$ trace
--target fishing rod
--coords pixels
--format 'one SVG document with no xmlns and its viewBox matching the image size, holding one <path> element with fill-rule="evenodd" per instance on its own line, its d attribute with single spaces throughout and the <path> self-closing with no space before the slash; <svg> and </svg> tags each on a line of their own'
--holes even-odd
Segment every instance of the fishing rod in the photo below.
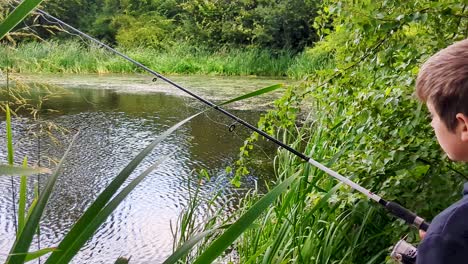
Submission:
<svg viewBox="0 0 468 264">
<path fill-rule="evenodd" d="M 327 167 L 313 159 L 289 146 L 240 118 L 215 104 L 199 96 L 174 82 L 157 72 L 100 41 L 79 30 L 55 17 L 39 9 L 38 8 L 37 12 L 45 17 L 54 21 L 81 36 L 93 42 L 119 56 L 137 66 L 143 69 L 157 78 L 162 80 L 170 84 L 179 89 L 212 108 L 213 108 L 253 131 L 257 133 L 297 156 L 303 160 L 318 168 L 339 181 L 362 193 L 370 199 L 375 201 L 386 209 L 395 216 L 403 220 L 407 223 L 426 232 L 430 224 L 422 218 L 395 202 L 385 200 L 381 197 Z"/>
</svg>

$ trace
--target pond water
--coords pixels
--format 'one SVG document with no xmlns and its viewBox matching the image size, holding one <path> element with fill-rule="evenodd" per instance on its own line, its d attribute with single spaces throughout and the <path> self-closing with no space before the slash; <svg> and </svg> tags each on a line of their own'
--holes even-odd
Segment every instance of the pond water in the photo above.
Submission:
<svg viewBox="0 0 468 264">
<path fill-rule="evenodd" d="M 14 118 L 13 123 L 15 150 L 16 163 L 27 156 L 31 164 L 36 164 L 39 159 L 42 165 L 49 164 L 51 159 L 61 157 L 72 134 L 76 131 L 80 133 L 68 157 L 41 222 L 40 247 L 55 246 L 95 198 L 133 157 L 161 133 L 179 121 L 205 108 L 202 104 L 159 81 L 154 84 L 148 76 L 128 75 L 98 76 L 94 75 L 42 76 L 14 76 L 26 82 L 43 81 L 64 87 L 63 95 L 50 98 L 43 104 L 43 109 L 55 109 L 59 112 L 41 112 L 40 117 L 41 122 L 52 122 L 69 131 L 66 135 L 60 136 L 54 133 L 62 144 L 54 144 L 49 136 L 42 135 L 40 140 L 31 135 L 38 130 L 37 122 L 28 117 Z M 250 132 L 238 125 L 232 133 L 228 128 L 233 121 L 216 112 L 210 112 L 196 118 L 179 129 L 159 145 L 140 165 L 131 178 L 136 176 L 158 159 L 164 157 L 169 157 L 129 195 L 74 259 L 71 263 L 113 263 L 118 256 L 132 256 L 132 263 L 160 263 L 172 252 L 173 240 L 170 224 L 174 225 L 187 202 L 196 177 L 195 171 L 206 169 L 212 178 L 201 186 L 202 199 L 209 199 L 216 192 L 223 194 L 216 198 L 213 209 L 222 208 L 228 213 L 236 208 L 238 199 L 245 191 L 272 177 L 271 162 L 275 147 L 264 142 L 259 144 L 260 154 L 255 165 L 250 168 L 251 174 L 243 179 L 243 188 L 234 188 L 228 183 L 232 175 L 225 173 L 225 167 L 233 164 L 238 156 L 238 150 Z M 263 87 L 285 81 L 254 78 L 238 78 L 191 76 L 175 76 L 173 80 L 214 101 L 225 100 Z M 4 261 L 13 242 L 15 233 L 13 191 L 19 184 L 17 179 L 0 177 L 0 262 Z M 233 113 L 256 125 L 259 116 L 272 100 L 280 94 L 275 94 L 234 105 L 230 109 Z M 5 125 L 4 117 L 0 117 L 0 163 L 6 163 Z M 33 185 L 37 177 L 31 177 L 29 186 Z M 203 205 L 199 212 L 204 212 L 209 209 Z M 41 176 L 41 183 L 45 181 L 47 176 Z M 36 238 L 32 250 L 37 246 Z"/>
</svg>

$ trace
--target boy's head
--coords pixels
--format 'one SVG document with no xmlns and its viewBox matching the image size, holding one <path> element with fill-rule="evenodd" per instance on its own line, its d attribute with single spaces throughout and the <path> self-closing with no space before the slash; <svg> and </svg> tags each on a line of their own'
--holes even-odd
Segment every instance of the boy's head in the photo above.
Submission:
<svg viewBox="0 0 468 264">
<path fill-rule="evenodd" d="M 433 127 L 439 143 L 443 149 L 452 160 L 468 161 L 468 39 L 456 43 L 442 50 L 437 53 L 424 63 L 420 70 L 416 83 L 416 93 L 419 99 L 427 104 L 429 111 L 431 112 L 432 120 L 431 124 Z"/>
</svg>

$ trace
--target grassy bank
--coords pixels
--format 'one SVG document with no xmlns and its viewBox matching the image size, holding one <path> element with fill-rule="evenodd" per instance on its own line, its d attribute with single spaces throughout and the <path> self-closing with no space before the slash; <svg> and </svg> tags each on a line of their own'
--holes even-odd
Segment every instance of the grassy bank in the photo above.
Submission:
<svg viewBox="0 0 468 264">
<path fill-rule="evenodd" d="M 276 107 L 261 118 L 258 126 L 298 150 L 387 199 L 399 203 L 429 221 L 450 204 L 461 198 L 460 191 L 468 176 L 468 167 L 464 164 L 452 163 L 443 153 L 438 145 L 426 116 L 426 108 L 414 98 L 414 84 L 420 65 L 431 55 L 454 42 L 467 37 L 466 29 L 467 21 L 445 12 L 445 8 L 452 8 L 460 13 L 467 11 L 463 7 L 444 0 L 436 7 L 429 1 L 420 1 L 421 6 L 414 6 L 412 2 L 402 1 L 397 5 L 348 2 L 336 13 L 337 6 L 330 3 L 325 10 L 334 10 L 332 31 L 312 49 L 301 55 L 311 58 L 320 54 L 333 54 L 335 64 L 309 75 L 308 81 L 287 90 L 283 98 L 276 101 Z M 407 241 L 415 245 L 420 242 L 417 232 L 371 201 L 304 162 L 282 149 L 275 158 L 276 181 L 268 186 L 279 186 L 292 176 L 295 180 L 267 210 L 238 238 L 233 247 L 239 259 L 238 263 L 319 263 L 324 264 L 393 263 L 389 258 L 390 248 L 402 237 L 408 235 Z M 246 197 L 233 219 L 239 219 L 257 210 L 255 204 L 273 191 L 266 194 L 254 194 Z M 254 134 L 240 150 L 245 157 L 255 157 L 255 148 L 248 146 L 260 136 Z M 300 66 L 288 74 L 301 72 Z M 324 29 L 329 31 L 329 24 L 324 24 Z M 233 223 L 221 221 L 221 226 Z M 420 15 L 422 6 L 427 13 Z M 296 59 L 305 63 L 315 61 Z M 432 32 L 446 32 L 442 36 Z M 304 63 L 303 68 L 313 68 Z"/>
<path fill-rule="evenodd" d="M 195 74 L 230 75 L 287 76 L 295 78 L 300 78 L 322 67 L 327 61 L 327 54 L 312 55 L 305 52 L 296 56 L 287 50 L 273 53 L 269 50 L 255 49 L 229 49 L 214 51 L 204 48 L 197 48 L 184 43 L 180 43 L 165 51 L 160 51 L 148 48 L 137 48 L 120 50 L 126 54 L 156 71 L 166 74 Z M 0 67 L 4 68 L 9 65 L 15 72 L 34 73 L 135 73 L 141 70 L 121 58 L 106 51 L 94 45 L 88 46 L 82 42 L 72 41 L 62 42 L 51 41 L 47 42 L 32 42 L 21 44 L 15 48 L 0 46 Z"/>
</svg>

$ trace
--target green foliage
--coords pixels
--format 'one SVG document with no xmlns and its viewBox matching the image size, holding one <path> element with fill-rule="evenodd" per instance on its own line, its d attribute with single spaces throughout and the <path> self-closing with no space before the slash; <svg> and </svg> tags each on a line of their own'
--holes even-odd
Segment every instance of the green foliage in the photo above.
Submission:
<svg viewBox="0 0 468 264">
<path fill-rule="evenodd" d="M 14 243 L 10 251 L 9 257 L 6 262 L 7 264 L 24 263 L 27 255 L 26 254 L 29 250 L 32 241 L 37 229 L 46 205 L 47 204 L 53 189 L 56 181 L 58 177 L 63 163 L 73 144 L 75 137 L 63 156 L 54 172 L 48 179 L 45 187 L 31 211 L 27 218 L 27 220 L 24 224 L 23 230 L 19 234 L 16 238 Z"/>
<path fill-rule="evenodd" d="M 289 0 L 285 1 L 249 0 L 238 1 L 200 0 L 193 1 L 173 0 L 148 0 L 144 1 L 130 0 L 115 0 L 95 1 L 75 0 L 69 1 L 49 0 L 44 3 L 43 9 L 70 24 L 78 28 L 112 44 L 128 47 L 150 46 L 158 49 L 171 47 L 173 43 L 189 41 L 193 46 L 204 46 L 216 51 L 225 47 L 246 48 L 261 48 L 278 51 L 286 49 L 298 52 L 318 38 L 312 26 L 316 15 L 317 1 Z M 57 34 L 58 28 L 37 28 L 35 31 L 41 39 L 46 39 L 56 35 L 60 38 L 69 38 L 69 34 Z M 9 7 L 0 5 L 0 13 Z M 36 24 L 36 21 L 30 20 L 27 24 Z"/>
<path fill-rule="evenodd" d="M 307 48 L 301 53 L 297 55 L 294 59 L 295 60 L 287 70 L 287 76 L 296 79 L 300 79 L 315 73 L 315 72 L 320 71 L 327 69 L 331 69 L 335 68 L 334 57 L 332 51 L 325 46 L 322 41 L 315 44 L 314 48 Z"/>
<path fill-rule="evenodd" d="M 29 176 L 34 174 L 43 173 L 50 173 L 50 170 L 49 170 L 45 168 L 38 168 L 18 167 L 10 165 L 6 165 L 0 164 L 0 176 L 15 176 L 13 175 L 19 176 L 17 175 Z"/>
<path fill-rule="evenodd" d="M 27 253 L 29 249 L 33 237 L 38 227 L 40 219 L 51 194 L 63 163 L 77 136 L 76 134 L 69 147 L 65 153 L 52 176 L 48 178 L 46 185 L 37 200 L 32 203 L 30 212 L 27 217 L 23 227 L 19 231 L 6 263 L 23 263 L 28 260 L 36 258 L 48 253 L 52 253 L 45 263 L 61 263 L 68 262 L 76 255 L 78 251 L 84 244 L 95 232 L 100 225 L 105 222 L 107 218 L 131 191 L 153 170 L 163 161 L 161 160 L 148 168 L 118 192 L 120 188 L 139 163 L 152 151 L 157 144 L 163 140 L 178 128 L 198 115 L 196 114 L 178 123 L 167 130 L 163 133 L 134 158 L 110 184 L 99 196 L 95 201 L 85 212 L 78 221 L 66 235 L 59 245 L 57 249 L 53 248 Z"/>
<path fill-rule="evenodd" d="M 296 51 L 302 50 L 307 44 L 311 44 L 315 37 L 314 31 L 311 27 L 315 12 L 316 1 L 300 1 L 296 0 L 280 1 L 255 1 L 251 0 L 232 2 L 233 1 L 198 0 L 185 2 L 180 5 L 185 12 L 182 13 L 183 33 L 188 37 L 194 39 L 196 43 L 205 43 L 211 46 L 228 45 L 251 45 L 259 47 L 274 49 L 290 49 Z"/>
<path fill-rule="evenodd" d="M 82 30 L 89 31 L 94 28 L 94 22 L 97 16 L 102 12 L 103 4 L 101 0 L 70 0 L 66 1 L 56 0 L 47 0 L 42 4 L 42 9 L 50 14 L 59 18 L 65 22 L 70 24 Z M 52 31 L 48 31 L 43 29 L 39 29 L 39 32 L 43 38 L 47 38 L 56 35 L 57 30 Z M 66 34 L 59 34 L 61 38 L 66 38 L 70 36 Z"/>
<path fill-rule="evenodd" d="M 208 201 L 204 201 L 200 196 L 201 187 L 205 181 L 209 181 L 209 174 L 205 169 L 201 169 L 198 173 L 198 177 L 189 177 L 187 180 L 187 185 L 189 197 L 188 203 L 181 213 L 174 228 L 171 222 L 171 228 L 174 238 L 173 248 L 174 252 L 163 262 L 164 264 L 177 263 L 192 263 L 199 253 L 209 242 L 214 233 L 218 232 L 221 228 L 218 223 L 223 217 L 223 210 L 219 208 L 217 209 L 213 207 L 215 199 L 220 195 L 219 191 L 212 193 Z M 200 251 L 194 252 L 190 251 L 193 247 L 197 247 Z M 204 209 L 200 216 L 200 208 Z"/>
<path fill-rule="evenodd" d="M 138 176 L 130 181 L 124 188 L 122 186 L 140 163 L 156 146 L 180 127 L 206 111 L 214 109 L 210 107 L 179 122 L 168 129 L 147 146 L 115 177 L 78 220 L 60 242 L 57 248 L 42 249 L 36 252 L 28 252 L 34 235 L 39 225 L 40 220 L 53 190 L 55 183 L 59 177 L 62 166 L 78 134 L 76 134 L 54 172 L 48 179 L 39 197 L 33 201 L 27 216 L 24 215 L 26 200 L 26 183 L 22 176 L 20 187 L 20 212 L 18 213 L 19 225 L 17 236 L 8 256 L 6 263 L 23 263 L 32 259 L 51 253 L 45 263 L 51 264 L 58 263 L 69 263 L 81 248 L 93 235 L 117 207 L 140 182 L 166 159 L 161 159 L 148 168 Z M 6 174 L 37 173 L 44 172 L 44 169 L 33 169 L 13 167 L 13 155 L 11 121 L 8 103 L 6 107 L 7 143 L 10 165 L 0 167 L 0 174 Z M 281 87 L 281 85 L 274 85 L 227 101 L 219 105 L 224 105 L 270 92 Z M 193 211 L 189 211 L 187 219 L 188 229 L 192 228 Z M 209 179 L 208 173 L 203 170 L 200 175 L 200 180 Z M 188 253 L 174 254 L 175 261 Z M 187 240 L 192 247 L 198 240 Z M 185 228 L 181 228 L 182 232 L 190 232 Z M 118 259 L 117 262 L 122 262 L 126 259 Z M 27 165 L 26 158 L 23 166 Z M 198 199 L 193 199 L 195 204 Z"/>
<path fill-rule="evenodd" d="M 118 43 L 124 48 L 139 47 L 150 47 L 157 50 L 161 50 L 170 44 L 170 34 L 173 30 L 172 22 L 156 13 L 148 13 L 137 18 L 130 16 L 118 16 L 112 23 L 119 28 L 115 37 Z"/>
<path fill-rule="evenodd" d="M 127 264 L 130 262 L 131 256 L 130 258 L 120 257 L 113 263 L 116 264 Z"/>
<path fill-rule="evenodd" d="M 468 168 L 462 164 L 452 164 L 442 153 L 434 137 L 426 117 L 428 111 L 413 98 L 414 84 L 419 65 L 430 55 L 453 42 L 467 37 L 466 27 L 468 23 L 464 5 L 447 1 L 393 1 L 365 2 L 345 1 L 325 1 L 321 16 L 316 22 L 325 39 L 316 46 L 334 53 L 334 63 L 311 74 L 308 82 L 300 89 L 293 89 L 301 96 L 293 97 L 287 94 L 277 110 L 271 111 L 259 125 L 271 133 L 279 131 L 289 134 L 285 141 L 302 146 L 314 158 L 325 161 L 332 160 L 331 167 L 390 200 L 395 200 L 430 220 L 436 214 L 460 197 L 460 187 L 468 175 Z M 304 246 L 308 247 L 307 251 L 324 252 L 315 250 L 350 236 L 358 236 L 355 241 L 362 244 L 356 248 L 350 244 L 334 247 L 330 258 L 323 258 L 320 263 L 331 263 L 338 260 L 345 263 L 362 263 L 373 260 L 383 262 L 382 252 L 408 231 L 408 227 L 390 217 L 383 211 L 376 211 L 372 215 L 358 214 L 347 220 L 355 226 L 364 221 L 372 222 L 374 226 L 364 226 L 360 229 L 351 229 L 341 236 L 335 238 L 327 237 L 314 243 L 306 242 L 292 242 L 304 237 L 303 231 L 293 223 L 283 236 L 291 236 L 291 244 L 283 244 L 289 250 L 280 258 L 286 260 L 298 259 L 296 253 Z M 357 200 L 362 199 L 361 195 L 349 192 L 349 188 L 342 188 L 336 195 L 334 204 L 324 211 L 327 216 L 336 215 L 338 219 L 328 218 L 330 226 L 342 225 L 341 215 L 356 205 Z M 245 234 L 245 240 L 267 241 L 258 246 L 259 250 L 272 247 L 268 243 L 277 236 L 273 233 L 252 233 Z M 304 117 L 309 112 L 307 119 L 317 124 L 298 134 L 291 117 Z M 307 169 L 308 164 L 300 164 L 293 158 L 279 160 L 278 173 L 287 168 Z M 313 184 L 319 188 L 295 190 L 300 194 L 307 193 L 313 197 L 320 195 L 320 189 L 326 190 L 325 182 Z M 277 114 L 282 111 L 287 113 L 291 104 L 300 104 L 303 112 L 298 116 L 294 113 L 290 116 Z M 266 253 L 247 250 L 248 242 L 241 252 L 241 260 Z M 267 215 L 263 221 L 284 221 L 291 218 L 301 222 L 303 215 L 283 219 Z M 298 209 L 303 214 L 314 214 L 314 219 L 324 217 L 316 211 L 312 212 L 307 207 Z M 320 140 L 308 140 L 301 135 L 313 137 L 318 133 L 327 135 Z M 300 201 L 285 205 L 288 210 L 294 210 Z M 308 228 L 316 231 L 317 226 L 312 224 Z M 334 153 L 339 153 L 340 159 L 334 159 Z M 365 208 L 373 205 L 360 202 Z M 311 177 L 317 177 L 316 173 L 310 173 Z M 412 233 L 411 240 L 417 237 Z"/>
<path fill-rule="evenodd" d="M 252 48 L 248 49 L 235 48 L 222 50 L 215 52 L 211 51 L 207 48 L 193 46 L 182 41 L 169 50 L 161 51 L 154 48 L 142 47 L 125 49 L 121 49 L 124 53 L 161 73 L 170 74 L 200 74 L 223 75 L 248 75 L 271 76 L 284 76 L 290 67 L 294 67 L 295 61 L 292 53 L 288 51 L 282 51 L 273 56 L 270 50 Z M 8 56 L 0 57 L 0 67 L 11 65 L 12 71 L 20 72 L 71 73 L 130 73 L 142 71 L 121 58 L 112 55 L 106 51 L 94 45 L 86 46 L 82 42 L 72 41 L 65 42 L 59 41 L 50 41 L 42 43 L 33 42 L 20 44 L 15 48 L 0 45 L 0 55 L 8 52 Z"/>
<path fill-rule="evenodd" d="M 380 194 L 388 200 L 395 200 L 429 220 L 451 203 L 460 198 L 461 185 L 468 178 L 468 167 L 464 164 L 457 164 L 450 162 L 440 149 L 427 119 L 427 109 L 413 97 L 415 79 L 419 68 L 427 57 L 454 42 L 468 37 L 466 5 L 450 1 L 339 1 L 331 0 L 324 3 L 315 24 L 323 39 L 312 48 L 311 62 L 324 55 L 325 62 L 311 71 L 305 83 L 292 88 L 276 103 L 277 109 L 270 111 L 259 121 L 259 127 L 270 134 L 279 136 L 283 141 L 322 162 L 362 185 Z M 305 178 L 303 185 L 292 189 L 257 223 L 257 227 L 246 232 L 236 247 L 241 263 L 281 263 L 285 262 L 304 263 L 385 263 L 386 250 L 408 231 L 409 227 L 391 217 L 384 211 L 346 187 L 340 187 L 328 200 L 328 206 L 313 210 L 316 201 L 328 193 L 334 180 L 324 176 L 284 151 L 280 151 L 276 161 L 279 180 L 303 169 Z M 244 164 L 254 150 L 251 143 L 259 138 L 254 133 L 242 148 L 237 170 L 241 173 L 245 172 Z M 413 230 L 408 239 L 417 243 L 417 234 Z M 245 211 L 252 206 L 247 203 Z"/>
<path fill-rule="evenodd" d="M 21 4 L 16 7 L 14 11 L 5 18 L 0 25 L 0 40 L 17 25 L 22 21 L 23 21 L 26 16 L 43 1 L 41 0 L 25 0 L 21 2 Z"/>
<path fill-rule="evenodd" d="M 339 75 L 320 86 L 315 82 L 308 91 L 309 95 L 316 100 L 316 108 L 329 114 L 329 128 L 337 126 L 343 132 L 330 134 L 330 141 L 353 142 L 353 149 L 345 152 L 346 158 L 336 164 L 340 169 L 358 177 L 362 184 L 380 192 L 389 199 L 397 199 L 427 217 L 432 217 L 458 196 L 460 183 L 465 179 L 466 171 L 461 175 L 450 168 L 454 166 L 463 171 L 463 165 L 453 165 L 442 155 L 426 118 L 427 110 L 418 103 L 413 96 L 415 79 L 419 66 L 427 57 L 457 40 L 465 38 L 467 21 L 459 16 L 465 11 L 464 5 L 446 1 L 440 1 L 436 3 L 429 1 L 408 2 L 356 3 L 349 1 L 336 4 L 333 0 L 325 3 L 326 16 L 333 16 L 333 25 L 336 30 L 325 38 L 324 42 L 333 47 Z M 319 81 L 326 79 L 326 72 L 318 72 L 314 78 Z M 426 201 L 431 201 L 429 206 Z"/>
<path fill-rule="evenodd" d="M 216 239 L 196 260 L 194 264 L 207 263 L 211 263 L 227 249 L 241 234 L 247 230 L 258 217 L 285 191 L 296 179 L 296 175 L 292 175 L 291 177 L 285 180 L 274 188 L 258 201 L 247 211 L 218 237 Z"/>
</svg>

